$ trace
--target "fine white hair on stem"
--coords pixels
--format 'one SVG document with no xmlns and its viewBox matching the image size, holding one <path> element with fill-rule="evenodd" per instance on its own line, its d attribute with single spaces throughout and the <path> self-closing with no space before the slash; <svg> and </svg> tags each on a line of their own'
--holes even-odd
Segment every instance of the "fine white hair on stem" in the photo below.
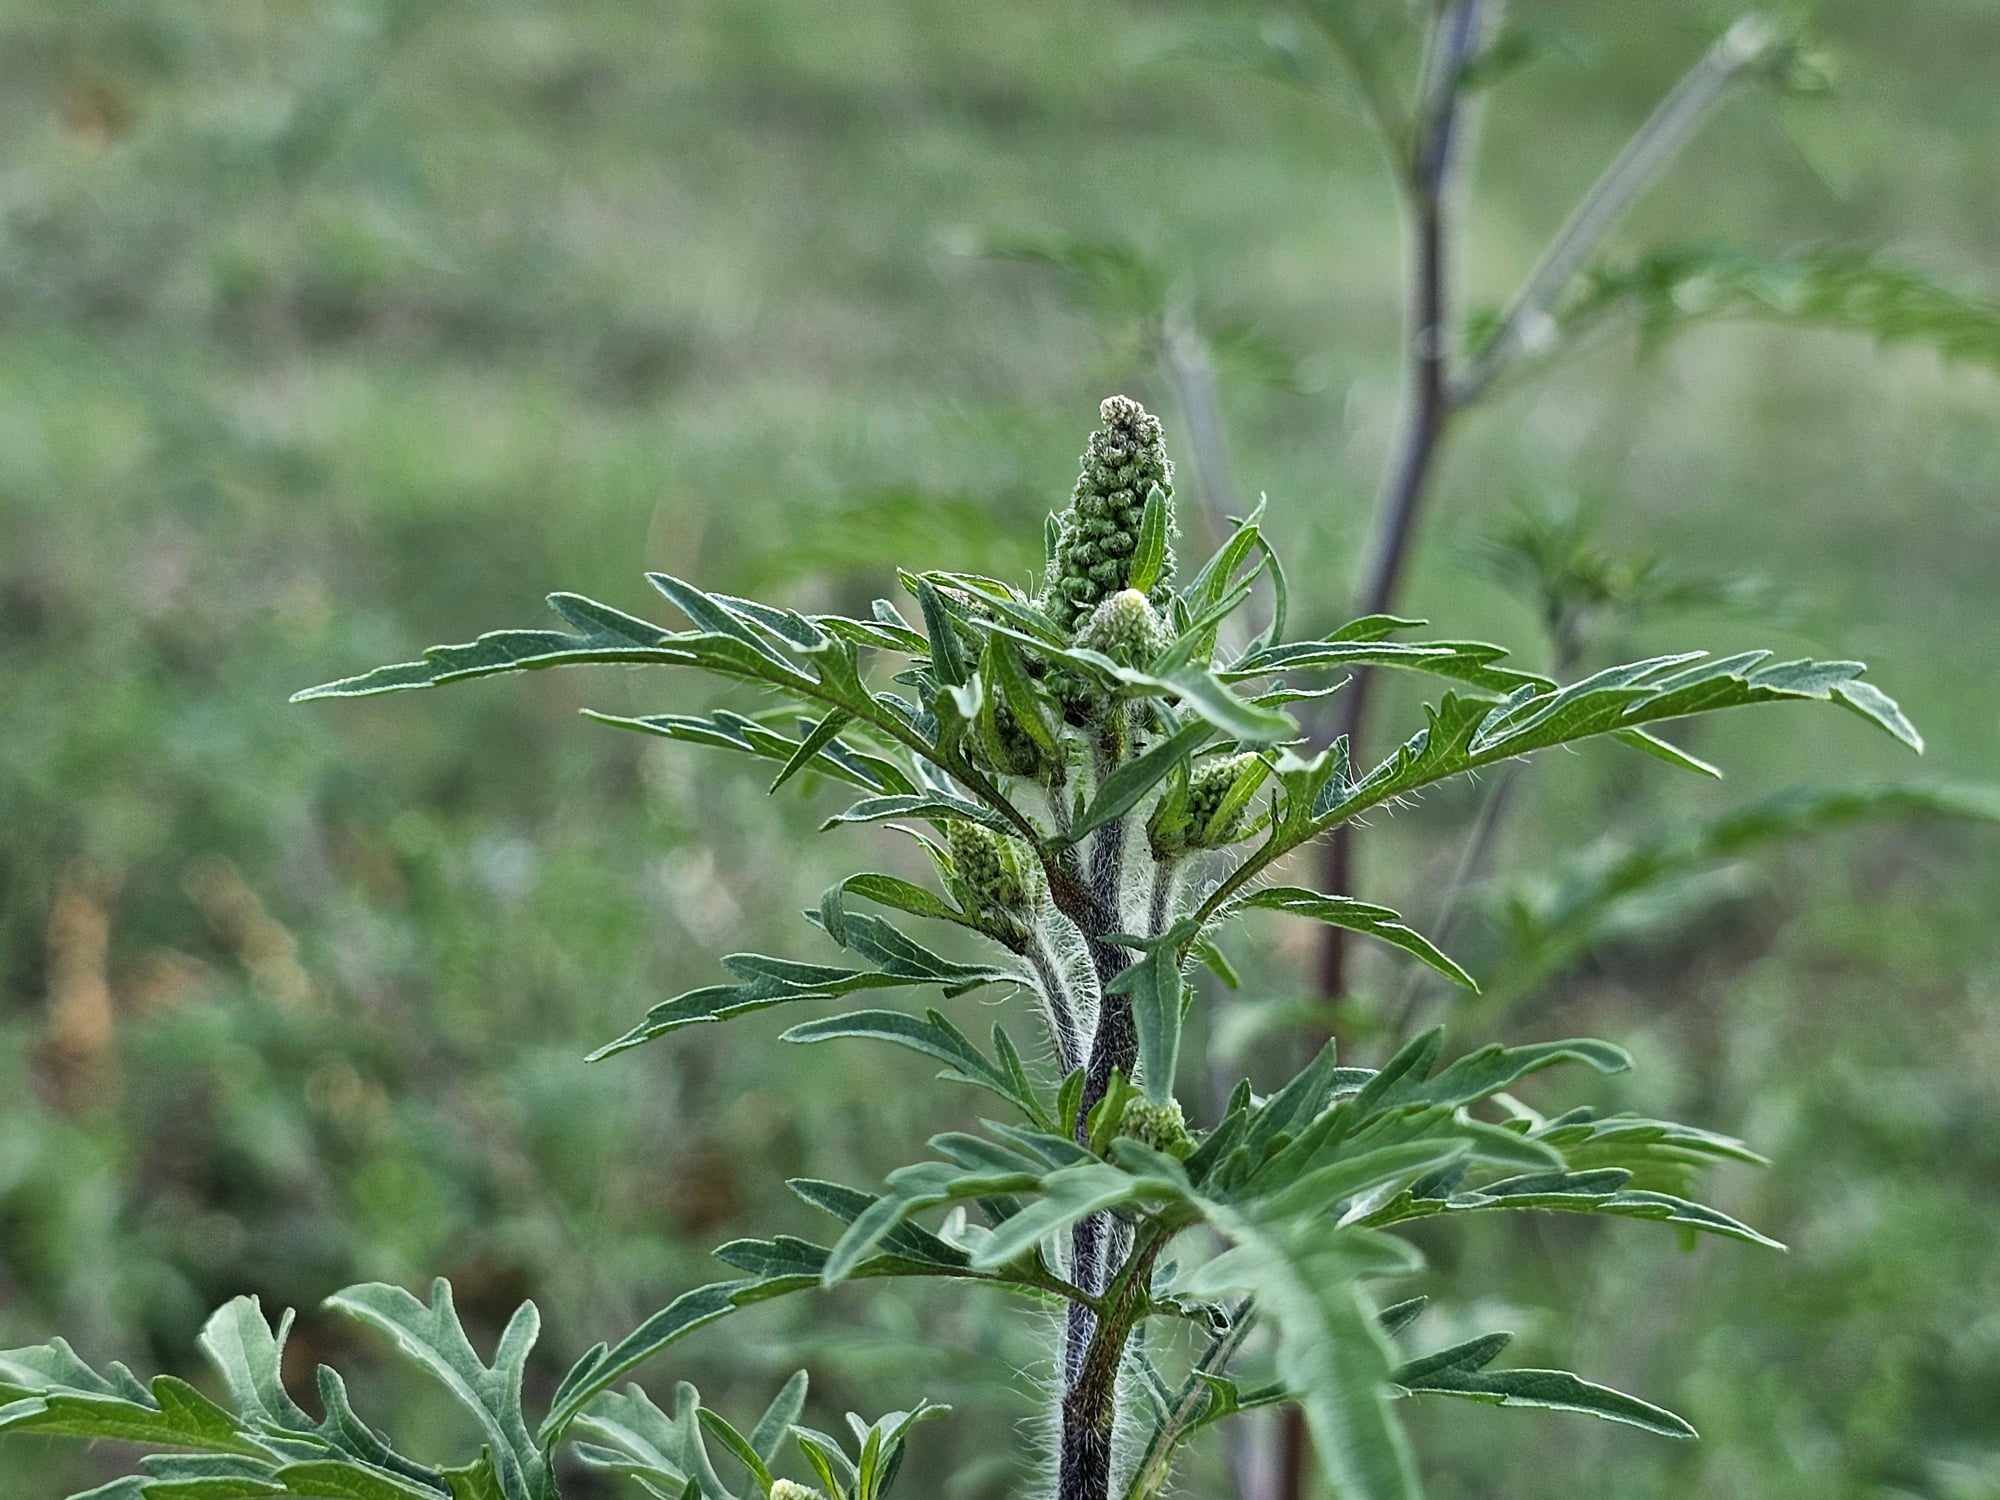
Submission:
<svg viewBox="0 0 2000 1500">
<path fill-rule="evenodd" d="M 1081 934 L 1045 900 L 1030 929 L 1028 954 L 1055 1058 L 1065 1075 L 1087 1062 L 1088 1038 L 1096 1023 L 1099 1004 L 1096 981 Z"/>
</svg>

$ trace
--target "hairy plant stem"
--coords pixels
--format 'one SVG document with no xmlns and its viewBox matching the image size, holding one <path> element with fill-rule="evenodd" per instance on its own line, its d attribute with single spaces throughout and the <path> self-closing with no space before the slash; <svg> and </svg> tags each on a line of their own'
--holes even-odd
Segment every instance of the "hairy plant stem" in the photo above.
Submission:
<svg viewBox="0 0 2000 1500">
<path fill-rule="evenodd" d="M 1088 1059 L 1079 1132 L 1091 1108 L 1105 1096 L 1114 1070 L 1130 1074 L 1137 1044 L 1128 1003 L 1110 995 L 1110 985 L 1134 960 L 1131 951 L 1105 939 L 1120 923 L 1119 903 L 1128 819 L 1119 817 L 1097 831 L 1092 845 L 1089 890 L 1094 919 L 1082 926 L 1099 986 L 1098 1016 Z M 1130 726 L 1116 718 L 1096 742 L 1099 783 L 1115 768 L 1128 745 Z"/>
<path fill-rule="evenodd" d="M 1077 1027 L 1074 1003 L 1069 991 L 1066 977 L 1039 925 L 1030 937 L 1026 955 L 1044 994 L 1050 1029 L 1062 1073 L 1066 1076 L 1082 1064 L 1081 1041 Z"/>
<path fill-rule="evenodd" d="M 1168 1237 L 1155 1233 L 1142 1240 L 1112 1286 L 1112 1290 L 1073 1371 L 1066 1367 L 1062 1406 L 1063 1437 L 1058 1480 L 1058 1500 L 1108 1500 L 1115 1432 L 1117 1379 L 1131 1333 L 1146 1308 L 1152 1267 Z"/>
<path fill-rule="evenodd" d="M 1105 1500 L 1109 1488 L 1116 1376 L 1131 1331 L 1148 1309 L 1150 1270 L 1167 1237 L 1155 1234 L 1128 1257 L 1129 1231 L 1108 1212 L 1081 1220 L 1072 1232 L 1071 1279 L 1099 1299 L 1100 1313 L 1073 1303 L 1067 1313 L 1063 1354 L 1062 1443 L 1058 1500 Z M 1080 1140 L 1086 1133 L 1089 1109 L 1105 1094 L 1113 1070 L 1131 1073 L 1137 1046 L 1128 1001 L 1108 993 L 1109 982 L 1131 962 L 1127 949 L 1103 944 L 1116 957 L 1117 970 L 1097 969 L 1103 993 L 1078 1130 Z M 1101 903 L 1116 911 L 1115 893 L 1128 831 L 1123 818 L 1106 828 L 1092 857 Z M 1146 936 L 1164 932 L 1172 913 L 1178 866 L 1164 861 L 1155 869 L 1147 899 Z"/>
<path fill-rule="evenodd" d="M 1105 1307 L 1102 1318 L 1088 1307 L 1072 1303 L 1066 1316 L 1061 1363 L 1062 1381 L 1058 1500 L 1105 1500 L 1109 1489 L 1116 1361 L 1102 1391 L 1092 1353 L 1114 1336 L 1121 1354 L 1131 1323 L 1119 1328 L 1119 1317 L 1135 1318 L 1121 1296 L 1119 1308 Z M 1128 819 L 1119 818 L 1101 828 L 1092 841 L 1087 895 L 1092 912 L 1080 923 L 1099 987 L 1098 1013 L 1087 1059 L 1076 1138 L 1086 1140 L 1090 1111 L 1106 1096 L 1113 1072 L 1131 1073 L 1137 1041 L 1128 1001 L 1109 992 L 1112 983 L 1133 962 L 1130 951 L 1105 939 L 1117 926 Z M 1071 1233 L 1070 1280 L 1089 1293 L 1100 1297 L 1111 1283 L 1109 1268 L 1123 1253 L 1121 1228 L 1109 1213 L 1097 1213 L 1078 1221 Z M 1115 721 L 1099 736 L 1095 748 L 1099 781 L 1110 773 L 1125 747 L 1128 725 Z"/>
</svg>

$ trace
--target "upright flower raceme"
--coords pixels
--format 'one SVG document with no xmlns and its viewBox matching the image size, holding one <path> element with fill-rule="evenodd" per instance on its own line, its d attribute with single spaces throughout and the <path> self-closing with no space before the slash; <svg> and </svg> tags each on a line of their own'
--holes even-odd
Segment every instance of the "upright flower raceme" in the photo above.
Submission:
<svg viewBox="0 0 2000 1500">
<path fill-rule="evenodd" d="M 1172 465 L 1166 456 L 1160 421 L 1129 397 L 1114 394 L 1099 405 L 1100 427 L 1089 435 L 1069 507 L 1056 518 L 1058 530 L 1045 608 L 1057 624 L 1072 630 L 1100 604 L 1128 587 L 1148 494 L 1156 486 L 1167 501 L 1171 537 Z M 1172 550 L 1147 596 L 1156 608 L 1165 609 L 1172 599 Z"/>
</svg>

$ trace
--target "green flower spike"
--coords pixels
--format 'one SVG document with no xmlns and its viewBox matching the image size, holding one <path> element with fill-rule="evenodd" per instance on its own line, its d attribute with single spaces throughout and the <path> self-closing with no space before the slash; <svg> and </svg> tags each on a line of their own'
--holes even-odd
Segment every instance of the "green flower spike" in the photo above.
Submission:
<svg viewBox="0 0 2000 1500">
<path fill-rule="evenodd" d="M 1166 458 L 1160 421 L 1131 398 L 1115 394 L 1100 405 L 1101 427 L 1090 434 L 1069 508 L 1059 515 L 1054 561 L 1044 605 L 1055 624 L 1071 630 L 1100 603 L 1129 586 L 1149 492 L 1157 486 L 1167 504 L 1167 539 L 1172 539 L 1172 463 Z M 1148 595 L 1156 608 L 1164 609 L 1170 601 L 1174 562 L 1170 544 Z"/>
</svg>

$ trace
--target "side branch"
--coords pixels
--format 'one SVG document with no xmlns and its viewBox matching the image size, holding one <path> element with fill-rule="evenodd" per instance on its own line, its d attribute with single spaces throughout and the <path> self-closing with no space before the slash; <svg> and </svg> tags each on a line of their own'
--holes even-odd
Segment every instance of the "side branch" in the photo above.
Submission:
<svg viewBox="0 0 2000 1500">
<path fill-rule="evenodd" d="M 1455 407 L 1476 402 L 1507 362 L 1548 342 L 1555 303 L 1619 218 L 1651 187 L 1738 81 L 1768 61 L 1783 41 L 1770 21 L 1749 15 L 1732 26 L 1663 98 L 1581 200 L 1506 309 L 1499 326 L 1452 389 L 1450 399 Z"/>
</svg>

